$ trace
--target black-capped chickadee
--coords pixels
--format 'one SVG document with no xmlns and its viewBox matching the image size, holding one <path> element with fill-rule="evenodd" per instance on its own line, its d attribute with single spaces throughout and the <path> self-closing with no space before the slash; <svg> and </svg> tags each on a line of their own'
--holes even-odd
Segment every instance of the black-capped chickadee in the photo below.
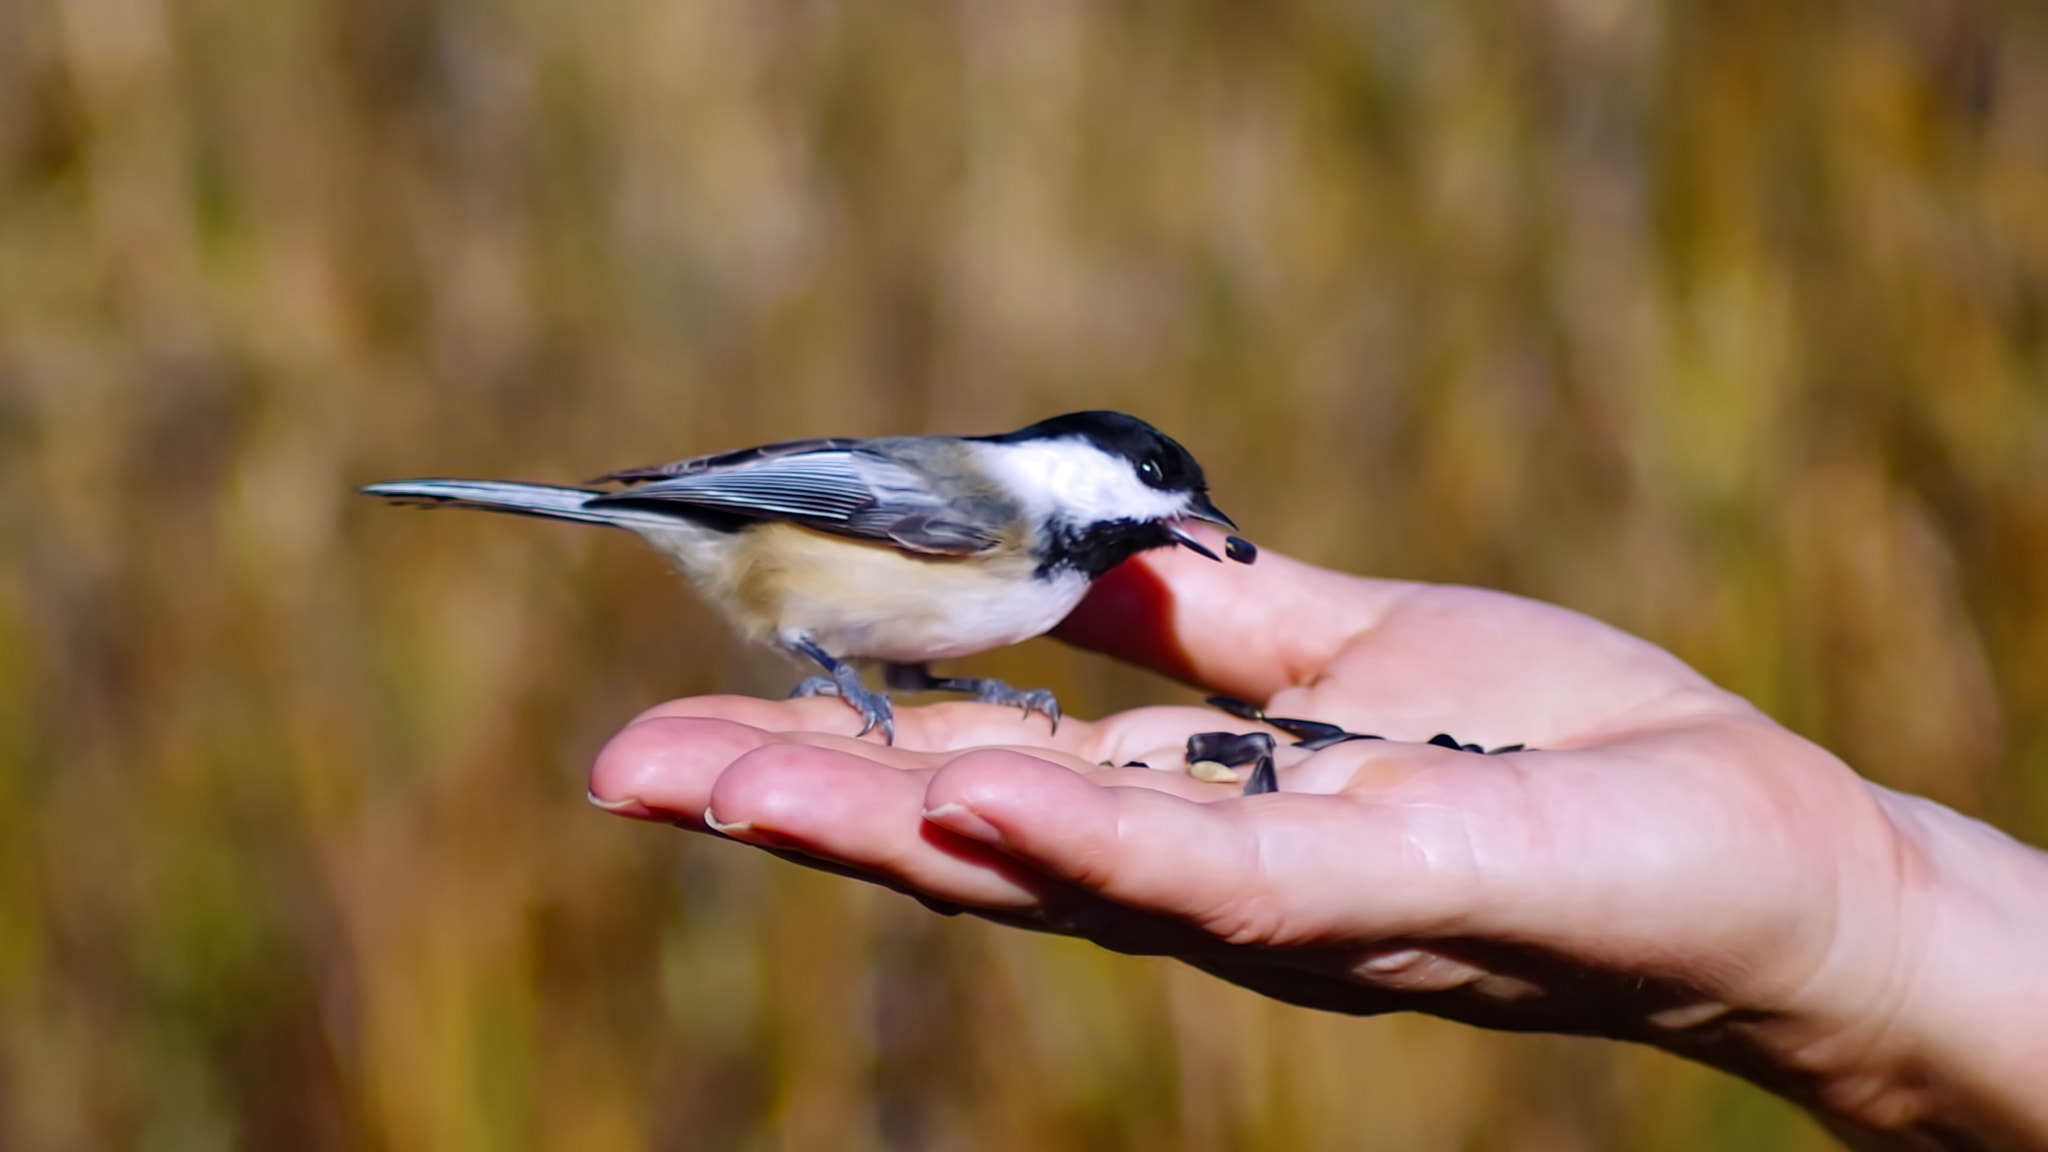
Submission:
<svg viewBox="0 0 2048 1152">
<path fill-rule="evenodd" d="M 632 529 L 675 560 L 695 588 L 747 638 L 817 662 L 829 675 L 805 680 L 796 694 L 837 694 L 861 714 L 863 735 L 876 728 L 894 740 L 889 697 L 866 688 L 851 660 L 884 661 L 892 689 L 966 691 L 984 701 L 1043 711 L 1056 728 L 1059 706 L 1048 690 L 1020 691 L 996 680 L 933 678 L 925 664 L 1016 643 L 1052 629 L 1076 606 L 1093 580 L 1138 552 L 1179 544 L 1213 560 L 1219 558 L 1180 527 L 1188 519 L 1236 528 L 1208 499 L 1202 468 L 1182 446 L 1138 418 L 1105 410 L 1061 415 L 1003 435 L 798 440 L 612 473 L 589 482 L 624 486 L 609 491 L 497 481 L 425 479 L 372 484 L 363 491 L 402 503 L 476 508 Z M 1233 560 L 1250 564 L 1256 552 L 1233 536 L 1226 551 Z"/>
</svg>

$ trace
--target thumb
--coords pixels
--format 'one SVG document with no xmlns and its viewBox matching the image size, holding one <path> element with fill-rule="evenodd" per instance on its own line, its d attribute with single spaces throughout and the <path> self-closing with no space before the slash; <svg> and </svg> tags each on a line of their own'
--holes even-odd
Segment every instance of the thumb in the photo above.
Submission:
<svg viewBox="0 0 2048 1152">
<path fill-rule="evenodd" d="M 1085 599 L 1053 633 L 1062 640 L 1152 669 L 1190 684 L 1263 703 L 1285 687 L 1311 682 L 1346 645 L 1375 626 L 1395 603 L 1422 585 L 1356 577 L 1308 565 L 1279 554 L 1263 552 L 1254 564 L 1218 563 L 1177 548 L 1143 553 L 1098 579 Z M 1219 539 L 1221 534 L 1199 527 L 1191 531 Z"/>
</svg>

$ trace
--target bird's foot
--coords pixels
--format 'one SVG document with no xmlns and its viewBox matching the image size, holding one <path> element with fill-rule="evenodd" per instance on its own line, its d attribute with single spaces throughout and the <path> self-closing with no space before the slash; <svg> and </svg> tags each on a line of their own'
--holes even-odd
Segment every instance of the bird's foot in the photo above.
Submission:
<svg viewBox="0 0 2048 1152">
<path fill-rule="evenodd" d="M 1047 715 L 1052 732 L 1056 732 L 1062 714 L 1058 701 L 1048 689 L 1020 690 L 996 679 L 982 679 L 969 682 L 978 685 L 974 690 L 975 699 L 980 702 L 1021 708 L 1023 717 L 1027 720 L 1034 711 Z"/>
<path fill-rule="evenodd" d="M 868 688 L 861 680 L 857 668 L 842 663 L 830 676 L 812 676 L 803 681 L 791 692 L 791 698 L 818 696 L 835 696 L 841 698 L 861 716 L 863 725 L 855 737 L 863 736 L 879 728 L 886 743 L 893 744 L 893 708 L 887 695 Z"/>
<path fill-rule="evenodd" d="M 889 687 L 902 691 L 944 691 L 968 694 L 980 702 L 1020 708 L 1026 720 L 1035 711 L 1048 716 L 1052 731 L 1056 732 L 1062 713 L 1057 700 L 1048 689 L 1019 690 L 998 679 L 986 678 L 945 678 L 932 676 L 924 666 L 899 664 L 888 666 L 886 677 Z"/>
<path fill-rule="evenodd" d="M 802 681 L 792 689 L 789 698 L 793 699 L 820 696 L 840 696 L 839 687 L 832 679 L 822 676 L 811 676 Z"/>
</svg>

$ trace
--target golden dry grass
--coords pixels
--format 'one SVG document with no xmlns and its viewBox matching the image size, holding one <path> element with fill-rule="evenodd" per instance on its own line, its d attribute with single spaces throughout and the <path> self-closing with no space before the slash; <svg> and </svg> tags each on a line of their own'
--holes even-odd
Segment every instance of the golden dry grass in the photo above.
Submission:
<svg viewBox="0 0 2048 1152">
<path fill-rule="evenodd" d="M 2039 842 L 2048 831 L 2048 12 L 2028 4 L 1540 1 L 847 5 L 729 0 L 0 0 L 0 1025 L 0 1146 L 25 1149 L 1596 1149 L 1817 1148 L 1826 1141 L 1794 1111 L 1730 1079 L 1651 1053 L 1589 1042 L 1493 1036 L 1417 1018 L 1353 1021 L 1273 1006 L 1184 969 L 969 924 L 727 845 L 607 818 L 581 804 L 581 772 L 599 741 L 645 704 L 716 687 L 777 691 L 788 671 L 743 654 L 631 539 L 501 518 L 401 515 L 350 495 L 360 481 L 429 472 L 571 480 L 610 468 L 801 434 L 997 430 L 1078 406 L 1139 411 L 1198 450 L 1224 504 L 1262 544 L 1353 571 L 1490 584 L 1583 608 L 1665 644 L 1881 781 L 1930 794 Z M 1092 713 L 1187 692 L 1042 641 L 983 662 Z"/>
</svg>

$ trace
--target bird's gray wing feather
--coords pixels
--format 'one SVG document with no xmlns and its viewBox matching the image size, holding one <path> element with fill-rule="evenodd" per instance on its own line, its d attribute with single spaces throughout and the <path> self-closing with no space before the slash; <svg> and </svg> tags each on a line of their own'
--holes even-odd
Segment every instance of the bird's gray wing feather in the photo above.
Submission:
<svg viewBox="0 0 2048 1152">
<path fill-rule="evenodd" d="M 625 469 L 594 478 L 591 484 L 618 483 L 633 484 L 734 468 L 780 457 L 829 451 L 853 450 L 862 444 L 861 440 L 838 438 L 813 438 L 779 442 L 692 458 L 659 465 Z"/>
<path fill-rule="evenodd" d="M 979 524 L 957 517 L 953 518 L 919 512 L 908 515 L 886 514 L 887 524 L 879 523 L 885 516 L 866 518 L 875 521 L 873 535 L 887 539 L 908 550 L 942 554 L 969 554 L 987 551 L 999 542 L 996 525 Z"/>
<path fill-rule="evenodd" d="M 757 519 L 786 520 L 827 532 L 887 542 L 912 551 L 961 555 L 984 551 L 996 545 L 999 520 L 990 524 L 988 501 L 950 496 L 935 487 L 933 474 L 848 441 L 808 441 L 747 450 L 665 466 L 665 475 L 591 501 L 652 509 L 670 503 L 683 515 L 693 509 Z M 634 481 L 659 470 L 645 469 L 614 476 Z"/>
</svg>

